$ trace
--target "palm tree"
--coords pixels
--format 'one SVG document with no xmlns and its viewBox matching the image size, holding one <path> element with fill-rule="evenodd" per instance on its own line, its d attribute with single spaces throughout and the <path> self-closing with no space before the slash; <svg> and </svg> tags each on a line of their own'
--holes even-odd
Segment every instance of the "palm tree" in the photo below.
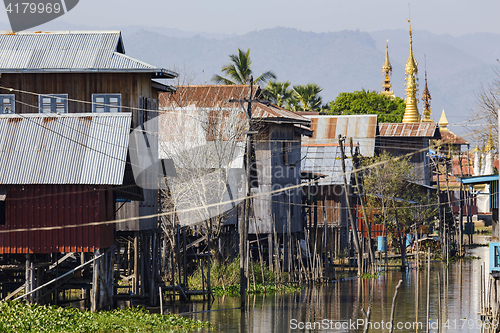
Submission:
<svg viewBox="0 0 500 333">
<path fill-rule="evenodd" d="M 226 65 L 222 67 L 221 71 L 226 74 L 227 78 L 216 74 L 212 77 L 212 81 L 219 84 L 233 85 L 238 84 L 244 85 L 249 83 L 249 79 L 252 72 L 250 68 L 251 64 L 249 53 L 249 49 L 245 52 L 238 48 L 238 54 L 230 55 L 231 63 Z M 272 79 L 276 79 L 276 75 L 271 71 L 266 71 L 257 78 L 253 80 L 255 84 L 258 84 L 266 82 Z"/>
<path fill-rule="evenodd" d="M 268 99 L 273 103 L 278 106 L 282 107 L 288 100 L 292 96 L 293 90 L 289 89 L 290 83 L 289 81 L 283 82 L 272 81 L 268 82 L 263 92 L 263 96 Z"/>
<path fill-rule="evenodd" d="M 293 86 L 294 93 L 292 97 L 289 101 L 289 106 L 291 110 L 298 111 L 316 111 L 321 109 L 322 100 L 321 96 L 317 96 L 322 90 L 317 84 L 311 83 L 313 84 L 301 85 L 297 85 Z"/>
</svg>

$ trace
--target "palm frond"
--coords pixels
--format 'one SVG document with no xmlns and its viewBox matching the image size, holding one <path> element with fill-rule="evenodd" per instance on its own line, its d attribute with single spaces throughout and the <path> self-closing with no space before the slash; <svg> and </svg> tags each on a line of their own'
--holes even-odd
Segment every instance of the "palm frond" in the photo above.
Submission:
<svg viewBox="0 0 500 333">
<path fill-rule="evenodd" d="M 211 81 L 212 81 L 218 84 L 230 85 L 234 85 L 236 84 L 232 81 L 219 75 L 215 74 L 212 78 Z"/>
</svg>

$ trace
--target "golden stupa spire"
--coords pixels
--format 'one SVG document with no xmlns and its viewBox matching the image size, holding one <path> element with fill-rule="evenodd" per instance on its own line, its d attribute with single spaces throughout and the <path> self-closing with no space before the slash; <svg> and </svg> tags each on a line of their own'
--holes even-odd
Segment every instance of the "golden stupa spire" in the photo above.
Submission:
<svg viewBox="0 0 500 333">
<path fill-rule="evenodd" d="M 405 99 L 406 106 L 405 111 L 403 118 L 403 123 L 414 123 L 420 121 L 420 116 L 417 107 L 418 100 L 417 99 L 418 85 L 418 81 L 417 76 L 418 72 L 417 63 L 414 58 L 412 44 L 412 33 L 410 20 L 407 21 L 410 23 L 410 28 L 409 32 L 410 36 L 410 50 L 409 57 L 406 64 L 405 72 L 406 76 L 405 83 L 406 88 L 405 91 L 406 98 Z"/>
<path fill-rule="evenodd" d="M 489 135 L 486 145 L 485 150 L 486 152 L 489 151 L 490 151 L 494 149 L 493 138 L 492 140 L 491 129 Z"/>
<path fill-rule="evenodd" d="M 472 151 L 477 152 L 475 151 L 479 152 L 481 151 L 479 147 L 479 138 L 477 138 L 476 144 L 476 148 Z"/>
<path fill-rule="evenodd" d="M 427 81 L 427 72 L 425 69 L 425 86 L 424 90 L 422 94 L 423 106 L 423 115 L 424 117 L 422 121 L 425 122 L 431 122 L 434 121 L 430 118 L 431 114 L 430 100 L 432 99 L 428 88 Z"/>
<path fill-rule="evenodd" d="M 390 75 L 392 75 L 392 65 L 389 60 L 388 45 L 388 41 L 390 40 L 387 40 L 386 45 L 386 54 L 385 61 L 382 68 L 383 69 L 384 77 L 383 89 L 380 94 L 390 97 L 394 97 L 394 94 L 391 88 L 392 85 L 390 81 Z"/>
<path fill-rule="evenodd" d="M 449 123 L 445 114 L 444 108 L 443 110 L 440 119 L 438 123 L 441 131 L 449 131 L 449 129 L 447 127 L 448 123 Z"/>
</svg>

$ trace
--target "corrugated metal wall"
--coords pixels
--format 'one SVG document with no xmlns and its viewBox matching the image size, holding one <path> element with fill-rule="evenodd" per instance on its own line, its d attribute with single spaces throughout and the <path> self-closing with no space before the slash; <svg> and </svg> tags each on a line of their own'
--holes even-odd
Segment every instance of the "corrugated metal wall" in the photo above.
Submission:
<svg viewBox="0 0 500 333">
<path fill-rule="evenodd" d="M 8 190 L 6 204 L 6 225 L 0 225 L 0 231 L 73 225 L 77 225 L 114 219 L 114 204 L 112 190 L 105 186 L 81 185 L 10 185 Z M 44 253 L 89 252 L 95 249 L 110 247 L 114 242 L 114 227 L 113 224 L 32 231 L 10 232 L 0 233 L 0 254 L 9 253 Z"/>
</svg>

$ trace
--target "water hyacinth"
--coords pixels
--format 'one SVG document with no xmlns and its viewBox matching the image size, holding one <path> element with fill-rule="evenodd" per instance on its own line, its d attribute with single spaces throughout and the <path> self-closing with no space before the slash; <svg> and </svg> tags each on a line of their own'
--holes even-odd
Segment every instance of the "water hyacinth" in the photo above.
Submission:
<svg viewBox="0 0 500 333">
<path fill-rule="evenodd" d="M 210 327 L 209 323 L 172 314 L 168 315 L 152 314 L 143 308 L 129 308 L 93 313 L 69 307 L 64 308 L 55 306 L 39 305 L 20 302 L 12 302 L 0 302 L 0 332 L 78 332 L 101 332 L 105 333 L 118 332 L 163 332 L 195 330 L 202 327 Z"/>
</svg>

